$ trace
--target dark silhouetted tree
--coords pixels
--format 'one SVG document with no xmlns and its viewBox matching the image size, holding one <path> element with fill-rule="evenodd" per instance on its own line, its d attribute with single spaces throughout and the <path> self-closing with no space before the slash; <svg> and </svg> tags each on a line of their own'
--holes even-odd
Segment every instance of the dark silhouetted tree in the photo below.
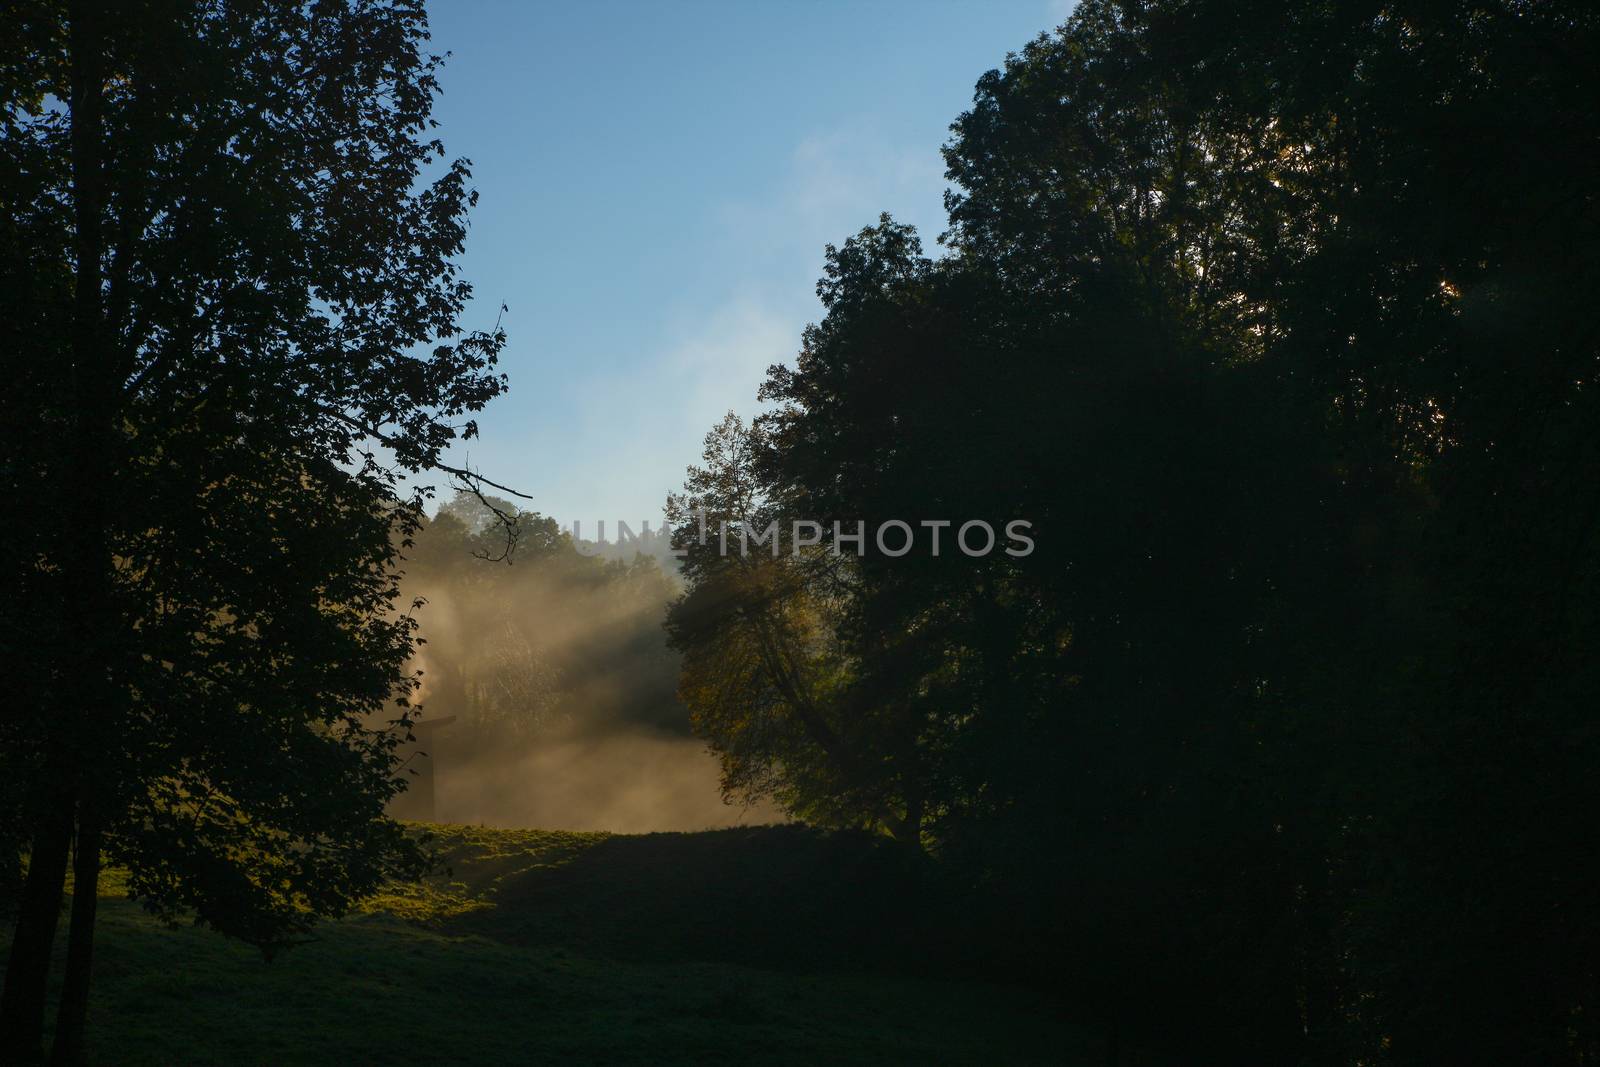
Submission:
<svg viewBox="0 0 1600 1067">
<path fill-rule="evenodd" d="M 908 230 L 885 218 L 830 254 L 820 290 L 827 316 L 807 331 L 795 366 L 768 373 L 750 490 L 784 516 L 823 520 L 1031 520 L 1033 555 L 861 557 L 817 640 L 841 666 L 830 697 L 869 719 L 902 707 L 907 736 L 872 755 L 922 762 L 929 840 L 1020 917 L 1043 965 L 1125 1028 L 1178 1027 L 1187 1062 L 1590 1062 L 1600 1051 L 1594 1019 L 1600 912 L 1591 902 L 1597 813 L 1594 646 L 1600 547 L 1595 271 L 1596 13 L 1573 3 L 1327 5 L 1085 0 L 1060 32 L 1038 38 L 982 79 L 947 148 L 950 255 L 927 261 Z M 741 627 L 735 596 L 711 610 L 703 629 Z"/>
<path fill-rule="evenodd" d="M 8 785 L 33 833 L 0 1011 L 0 1043 L 20 1055 L 40 1044 L 49 959 L 70 840 L 76 838 L 71 936 L 52 1058 L 66 1064 L 82 1057 L 98 868 L 104 852 L 129 868 L 131 891 L 162 916 L 185 913 L 272 952 L 394 874 L 416 871 L 420 854 L 382 810 L 398 786 L 391 753 L 408 726 L 413 619 L 397 608 L 397 560 L 418 520 L 425 492 L 403 479 L 422 470 L 449 470 L 474 489 L 480 480 L 441 461 L 448 444 L 476 432 L 468 416 L 504 388 L 493 368 L 503 335 L 460 330 L 470 290 L 453 267 L 473 199 L 465 161 L 449 162 L 429 131 L 439 60 L 426 54 L 426 16 L 408 2 L 107 4 L 76 0 L 8 5 L 3 20 L 0 232 L 4 232 L 6 420 L 28 433 L 6 451 L 5 486 L 34 504 L 5 525 L 7 576 L 22 594 L 4 607 L 4 666 L 24 681 L 25 700 L 5 708 Z"/>
</svg>

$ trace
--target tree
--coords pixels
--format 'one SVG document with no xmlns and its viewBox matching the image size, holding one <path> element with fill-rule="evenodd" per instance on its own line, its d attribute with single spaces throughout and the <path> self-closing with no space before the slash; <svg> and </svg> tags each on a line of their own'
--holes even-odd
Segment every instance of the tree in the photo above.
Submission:
<svg viewBox="0 0 1600 1067">
<path fill-rule="evenodd" d="M 1264 489 L 1248 462 L 1282 454 L 1273 423 L 1243 419 L 1229 401 L 1250 388 L 1189 345 L 1156 311 L 1165 302 L 1122 257 L 1094 262 L 1047 300 L 982 257 L 921 261 L 911 233 L 885 219 L 831 254 L 822 290 L 828 318 L 808 332 L 795 369 L 772 372 L 763 394 L 780 405 L 767 417 L 769 490 L 808 515 L 988 522 L 996 530 L 1019 518 L 1031 522 L 1040 546 L 1031 556 L 966 556 L 951 545 L 895 558 L 866 553 L 837 631 L 852 660 L 855 705 L 914 724 L 907 747 L 924 766 L 929 835 L 939 854 L 1004 892 L 1059 951 L 1081 962 L 1080 992 L 1116 1011 L 1139 998 L 1182 1012 L 1183 993 L 1161 994 L 1150 982 L 1154 961 L 1185 933 L 1166 900 L 1176 885 L 1217 921 L 1240 919 L 1214 879 L 1240 879 L 1244 862 L 1265 873 L 1279 860 L 1265 811 L 1235 840 L 1216 840 L 1202 829 L 1223 805 L 1236 804 L 1251 766 L 1230 666 L 1238 659 L 1261 580 L 1245 493 Z M 1234 960 L 1192 953 L 1184 966 L 1223 977 Z"/>
<path fill-rule="evenodd" d="M 772 795 L 791 811 L 824 824 L 883 827 L 912 847 L 921 849 L 921 779 L 902 738 L 904 727 L 895 711 L 863 715 L 849 695 L 853 666 L 837 636 L 838 609 L 850 579 L 851 559 L 820 543 L 796 550 L 784 511 L 768 499 L 757 467 L 768 443 L 732 412 L 706 436 L 703 467 L 690 467 L 684 492 L 669 498 L 667 511 L 688 589 L 670 608 L 666 622 L 672 645 L 684 657 L 678 692 L 698 733 L 709 741 L 721 759 L 724 793 L 750 800 Z"/>
<path fill-rule="evenodd" d="M 71 941 L 52 1058 L 66 1064 L 81 1056 L 101 852 L 129 866 L 132 891 L 164 916 L 190 909 L 200 921 L 273 952 L 319 915 L 336 915 L 389 875 L 417 870 L 418 852 L 382 809 L 397 788 L 392 749 L 409 729 L 413 619 L 395 609 L 398 564 L 427 492 L 402 488 L 406 474 L 446 470 L 474 488 L 487 483 L 441 459 L 450 442 L 477 432 L 468 418 L 505 386 L 493 369 L 504 335 L 459 329 L 470 291 L 453 267 L 473 199 L 466 162 L 445 163 L 429 117 L 440 59 L 425 54 L 426 16 L 411 4 L 388 2 L 104 5 L 81 0 L 9 8 L 4 80 L 4 272 L 34 304 L 8 321 L 7 372 L 24 386 L 6 399 L 8 417 L 34 425 L 37 439 L 7 456 L 6 480 L 41 505 L 9 532 L 23 601 L 5 610 L 7 666 L 25 652 L 41 684 L 4 725 L 34 831 L 0 1014 L 4 1046 L 22 1053 L 39 1045 L 46 975 L 70 839 L 76 839 Z"/>
<path fill-rule="evenodd" d="M 785 518 L 1028 518 L 1040 547 L 1029 558 L 861 558 L 812 642 L 844 666 L 829 698 L 872 722 L 898 708 L 922 767 L 931 846 L 1001 895 L 1067 982 L 1129 1026 L 1137 1009 L 1182 1024 L 1188 1061 L 1417 1063 L 1480 1057 L 1580 1064 L 1596 1056 L 1593 956 L 1600 925 L 1587 897 L 1595 820 L 1592 641 L 1600 554 L 1595 482 L 1595 336 L 1587 304 L 1595 270 L 1592 183 L 1594 13 L 1571 4 L 1328 6 L 1087 2 L 983 79 L 947 146 L 951 254 L 933 262 L 887 217 L 828 255 L 822 323 L 807 330 L 796 366 L 769 371 L 751 466 L 760 496 Z M 705 601 L 704 633 L 741 626 L 745 596 Z M 847 804 L 838 779 L 820 788 Z"/>
<path fill-rule="evenodd" d="M 1348 928 L 1351 985 L 1369 996 L 1363 1020 L 1384 1037 L 1398 1063 L 1469 1057 L 1581 1062 L 1596 1055 L 1594 955 L 1600 916 L 1581 902 L 1595 876 L 1591 851 L 1571 847 L 1595 833 L 1593 776 L 1576 769 L 1596 756 L 1591 725 L 1595 676 L 1584 647 L 1593 641 L 1596 552 L 1594 333 L 1587 305 L 1595 268 L 1594 164 L 1581 147 L 1595 139 L 1594 80 L 1595 13 L 1583 4 L 1406 5 L 1337 21 L 1325 14 L 1195 5 L 1172 37 L 1197 29 L 1216 42 L 1216 61 L 1235 70 L 1224 92 L 1232 107 L 1261 107 L 1249 86 L 1270 85 L 1289 131 L 1326 130 L 1321 168 L 1338 209 L 1282 301 L 1288 328 L 1278 347 L 1331 408 L 1353 480 L 1420 485 L 1426 505 L 1398 521 L 1380 496 L 1368 516 L 1410 566 L 1394 600 L 1427 622 L 1361 670 L 1362 688 L 1387 704 L 1403 756 L 1397 772 L 1371 780 L 1349 825 L 1368 877 Z M 1252 50 L 1263 34 L 1275 35 L 1271 59 Z"/>
</svg>

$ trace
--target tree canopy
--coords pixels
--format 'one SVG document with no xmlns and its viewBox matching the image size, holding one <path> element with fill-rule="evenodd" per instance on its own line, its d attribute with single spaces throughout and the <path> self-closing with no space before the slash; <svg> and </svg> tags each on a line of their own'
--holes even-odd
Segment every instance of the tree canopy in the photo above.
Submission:
<svg viewBox="0 0 1600 1067">
<path fill-rule="evenodd" d="M 4 307 L 5 425 L 27 431 L 5 457 L 3 491 L 31 505 L 6 522 L 8 596 L 0 639 L 8 669 L 33 679 L 5 711 L 7 825 L 31 824 L 30 860 L 0 1013 L 8 1047 L 35 1046 L 69 837 L 77 841 L 69 967 L 53 1055 L 61 1063 L 78 1057 L 93 929 L 95 876 L 102 851 L 129 867 L 131 891 L 163 915 L 186 914 L 273 952 L 320 915 L 337 915 L 389 875 L 417 870 L 421 857 L 383 806 L 400 787 L 392 752 L 409 728 L 414 622 L 398 599 L 398 563 L 427 495 L 410 476 L 432 470 L 483 483 L 442 458 L 448 444 L 476 434 L 470 416 L 506 386 L 495 365 L 504 335 L 462 326 L 471 292 L 455 268 L 472 202 L 468 162 L 447 157 L 429 119 L 441 59 L 426 52 L 426 17 L 413 3 L 103 4 L 77 0 L 8 5 L 0 70 Z"/>
<path fill-rule="evenodd" d="M 1596 812 L 1593 647 L 1600 546 L 1593 276 L 1594 13 L 1576 4 L 1283 4 L 1087 2 L 984 78 L 949 139 L 946 253 L 928 258 L 913 231 L 886 216 L 826 255 L 822 321 L 806 330 L 794 366 L 771 369 L 761 395 L 775 406 L 748 432 L 747 493 L 785 520 L 1030 520 L 1039 547 L 1028 556 L 864 552 L 833 569 L 836 593 L 804 632 L 827 712 L 841 722 L 902 724 L 869 744 L 877 770 L 916 767 L 921 844 L 963 866 L 1030 924 L 1041 966 L 1132 1028 L 1148 1013 L 1185 1032 L 1190 1061 L 1423 1063 L 1484 1057 L 1579 1063 L 1595 1056 L 1595 910 L 1576 906 L 1593 883 Z M 684 696 L 737 786 L 769 788 L 798 811 L 893 827 L 893 811 L 839 775 L 794 782 L 827 751 L 781 686 L 783 662 L 698 663 L 687 653 Z M 677 633 L 727 631 L 755 643 L 774 602 L 799 610 L 810 585 L 726 581 L 751 569 L 733 558 L 691 568 Z"/>
</svg>

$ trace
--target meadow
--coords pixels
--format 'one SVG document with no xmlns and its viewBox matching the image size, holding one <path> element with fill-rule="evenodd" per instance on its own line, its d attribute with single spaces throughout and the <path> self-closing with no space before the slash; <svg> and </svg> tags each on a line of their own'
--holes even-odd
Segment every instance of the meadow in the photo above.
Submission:
<svg viewBox="0 0 1600 1067">
<path fill-rule="evenodd" d="M 312 940 L 264 960 L 258 951 L 195 927 L 167 928 L 125 898 L 115 871 L 103 882 L 89 1038 L 90 1063 L 122 1065 L 460 1064 L 563 1063 L 602 1064 L 774 1063 L 1102 1064 L 1105 1042 L 1070 1019 L 1047 988 L 995 980 L 975 938 L 971 955 L 960 953 L 960 918 L 927 903 L 915 865 L 870 837 L 783 826 L 672 834 L 624 835 L 431 826 L 442 866 L 424 883 L 393 887 L 355 915 L 318 926 Z"/>
</svg>

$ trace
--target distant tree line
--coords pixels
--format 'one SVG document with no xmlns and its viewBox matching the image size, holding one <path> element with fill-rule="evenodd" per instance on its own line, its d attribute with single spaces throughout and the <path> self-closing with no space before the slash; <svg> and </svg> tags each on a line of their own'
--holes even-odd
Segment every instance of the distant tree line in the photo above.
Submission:
<svg viewBox="0 0 1600 1067">
<path fill-rule="evenodd" d="M 689 587 L 668 621 L 685 663 L 679 689 L 735 792 L 772 796 L 813 822 L 878 827 L 964 871 L 1037 966 L 1126 1034 L 1169 1034 L 1185 1063 L 1593 1063 L 1600 1054 L 1600 659 L 1600 352 L 1596 336 L 1600 11 L 1560 2 L 1330 4 L 1244 0 L 1083 1 L 1070 20 L 985 75 L 948 141 L 947 254 L 929 259 L 912 230 L 886 217 L 827 254 L 822 321 L 805 332 L 797 361 L 767 374 L 768 414 L 721 423 L 672 507 Z M 692 516 L 700 509 L 735 525 L 935 519 L 1030 520 L 1038 547 L 1028 558 L 812 553 L 743 557 L 698 544 Z"/>
<path fill-rule="evenodd" d="M 640 730 L 684 737 L 688 732 L 687 712 L 675 697 L 679 658 L 667 645 L 660 625 L 680 583 L 640 546 L 611 545 L 611 555 L 636 546 L 632 559 L 604 558 L 590 545 L 579 546 L 551 519 L 496 497 L 462 492 L 443 504 L 417 534 L 406 560 L 403 589 L 426 602 L 417 613 L 422 646 L 417 661 L 423 668 L 421 698 L 427 718 L 455 716 L 448 747 L 456 757 L 516 760 L 552 736 Z M 515 518 L 519 536 L 511 567 L 486 561 L 504 549 L 505 536 L 493 508 Z"/>
</svg>

